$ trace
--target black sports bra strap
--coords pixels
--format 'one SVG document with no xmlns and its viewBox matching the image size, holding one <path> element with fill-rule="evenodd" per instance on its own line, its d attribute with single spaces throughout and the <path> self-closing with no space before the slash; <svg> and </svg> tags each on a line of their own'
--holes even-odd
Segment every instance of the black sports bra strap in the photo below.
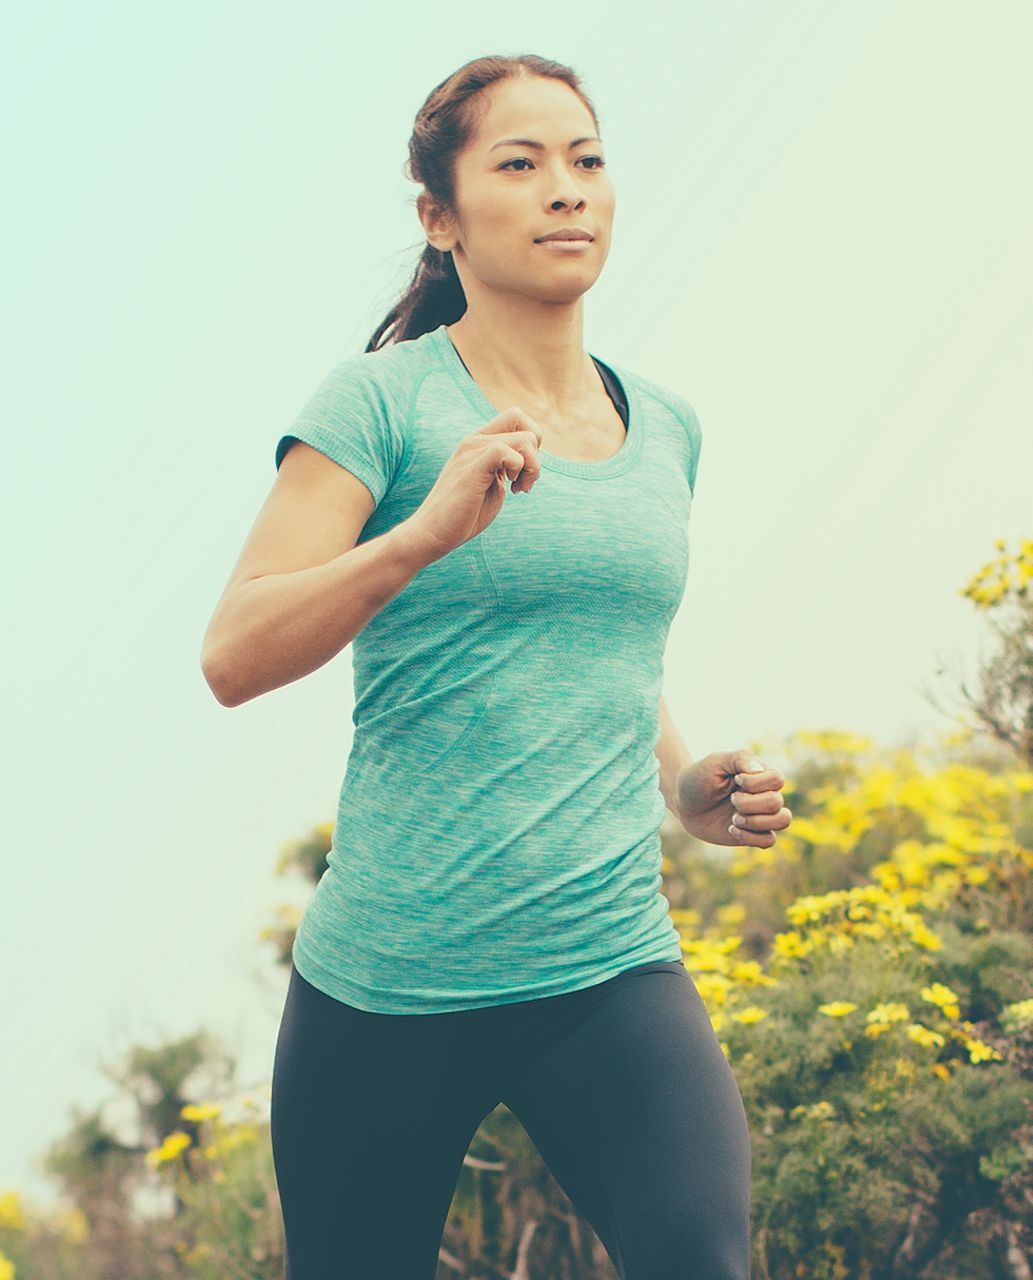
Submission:
<svg viewBox="0 0 1033 1280">
<path fill-rule="evenodd" d="M 592 358 L 599 372 L 605 387 L 623 422 L 626 430 L 628 426 L 628 408 L 623 389 L 615 374 L 604 364 L 593 356 Z"/>
</svg>

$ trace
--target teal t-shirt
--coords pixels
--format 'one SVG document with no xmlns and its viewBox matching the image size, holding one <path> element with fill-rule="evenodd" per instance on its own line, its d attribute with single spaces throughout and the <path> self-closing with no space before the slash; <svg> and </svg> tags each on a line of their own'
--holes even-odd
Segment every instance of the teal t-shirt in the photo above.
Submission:
<svg viewBox="0 0 1033 1280">
<path fill-rule="evenodd" d="M 681 945 L 662 886 L 659 827 L 665 813 L 656 754 L 666 639 L 684 591 L 689 549 L 687 528 L 701 443 L 700 423 L 688 400 L 645 377 L 606 361 L 625 393 L 628 429 L 621 449 L 604 461 L 572 461 L 540 450 L 541 475 L 529 494 L 507 492 L 499 515 L 482 533 L 423 569 L 353 639 L 354 737 L 340 791 L 327 867 L 307 905 L 294 940 L 293 961 L 303 977 L 327 994 L 366 1011 L 400 1014 L 443 1012 L 540 998 L 594 985 L 639 962 L 680 959 Z M 359 477 L 377 502 L 358 542 L 379 536 L 416 511 L 458 443 L 499 414 L 469 374 L 443 324 L 418 338 L 342 359 L 323 380 L 276 447 L 277 468 L 294 438 L 307 442 Z"/>
</svg>

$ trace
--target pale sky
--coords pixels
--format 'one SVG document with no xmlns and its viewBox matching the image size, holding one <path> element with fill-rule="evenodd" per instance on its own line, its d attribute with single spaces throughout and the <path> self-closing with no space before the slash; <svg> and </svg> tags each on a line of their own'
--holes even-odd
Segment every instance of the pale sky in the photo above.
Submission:
<svg viewBox="0 0 1033 1280">
<path fill-rule="evenodd" d="M 1 871 L 5 987 L 0 1185 L 50 1199 L 35 1160 L 81 1108 L 114 1096 L 96 1063 L 205 1025 L 239 1053 L 241 1087 L 267 1085 L 286 980 L 257 936 L 278 901 L 304 902 L 308 887 L 273 877 L 281 844 L 332 818 L 351 740 L 350 652 L 303 680 L 232 710 L 216 703 L 198 667 L 202 632 L 273 478 L 275 441 L 333 364 L 362 348 L 409 278 L 423 239 L 403 169 L 414 114 L 433 85 L 478 54 L 532 52 L 572 64 L 596 104 L 618 201 L 610 260 L 585 301 L 585 348 L 674 388 L 694 404 L 703 430 L 686 593 L 667 646 L 666 702 L 694 755 L 756 744 L 780 768 L 779 739 L 798 729 L 844 729 L 890 744 L 950 728 L 922 694 L 944 662 L 971 675 L 988 641 L 985 621 L 957 592 L 995 549 L 1032 533 L 1029 373 L 1033 363 L 1033 197 L 1028 160 L 1033 5 L 1016 2 L 777 0 L 572 8 L 534 1 L 494 13 L 466 0 L 447 6 L 383 5 L 362 13 L 338 4 L 24 6 L 7 19 L 0 92 L 8 125 L 3 398 L 8 441 L 7 845 Z"/>
</svg>

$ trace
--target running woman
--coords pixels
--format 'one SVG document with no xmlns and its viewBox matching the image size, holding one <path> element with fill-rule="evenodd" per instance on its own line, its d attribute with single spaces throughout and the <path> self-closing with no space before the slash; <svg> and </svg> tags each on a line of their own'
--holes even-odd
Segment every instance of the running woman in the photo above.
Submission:
<svg viewBox="0 0 1033 1280">
<path fill-rule="evenodd" d="M 276 444 L 277 477 L 206 632 L 201 667 L 218 701 L 229 708 L 304 677 L 353 644 L 354 730 L 326 867 L 298 927 L 273 1067 L 271 1137 L 285 1231 L 287 1280 L 434 1280 L 444 1226 L 467 1148 L 480 1123 L 501 1103 L 522 1123 L 575 1208 L 595 1229 L 622 1280 L 742 1280 L 750 1274 L 750 1141 L 741 1095 L 689 972 L 662 887 L 659 825 L 668 807 L 690 834 L 711 844 L 771 846 L 790 821 L 780 773 L 739 748 L 692 759 L 661 698 L 665 641 L 685 587 L 701 428 L 683 395 L 583 347 L 583 297 L 599 277 L 610 248 L 616 196 L 595 111 L 572 68 L 531 55 L 478 57 L 438 84 L 420 108 L 410 140 L 408 176 L 423 187 L 415 203 L 426 241 L 410 285 L 361 353 L 341 358 Z"/>
</svg>

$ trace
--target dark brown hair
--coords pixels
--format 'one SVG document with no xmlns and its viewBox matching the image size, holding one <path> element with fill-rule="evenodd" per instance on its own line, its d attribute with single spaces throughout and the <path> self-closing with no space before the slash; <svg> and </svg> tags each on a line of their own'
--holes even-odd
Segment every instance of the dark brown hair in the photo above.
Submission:
<svg viewBox="0 0 1033 1280">
<path fill-rule="evenodd" d="M 508 78 L 531 75 L 563 80 L 581 97 L 599 131 L 597 113 L 581 86 L 580 77 L 568 66 L 530 54 L 485 56 L 467 62 L 432 90 L 418 112 L 409 142 L 409 160 L 403 171 L 406 177 L 423 185 L 432 202 L 440 208 L 454 210 L 456 157 L 473 135 L 489 104 L 479 96 L 485 88 Z M 373 334 L 365 351 L 372 352 L 384 345 L 414 339 L 444 324 L 453 324 L 466 311 L 467 301 L 450 251 L 443 252 L 427 242 L 407 289 Z"/>
</svg>

